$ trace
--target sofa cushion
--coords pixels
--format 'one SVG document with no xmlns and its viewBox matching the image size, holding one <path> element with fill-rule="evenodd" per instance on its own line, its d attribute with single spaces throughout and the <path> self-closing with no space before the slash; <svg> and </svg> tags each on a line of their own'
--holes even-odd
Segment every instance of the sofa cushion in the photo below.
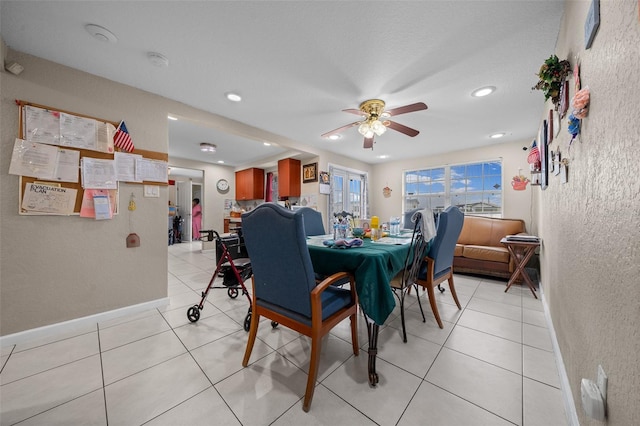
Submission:
<svg viewBox="0 0 640 426">
<path fill-rule="evenodd" d="M 458 244 L 469 245 L 504 247 L 499 241 L 507 235 L 514 235 L 525 231 L 524 221 L 519 219 L 503 219 L 466 215 L 461 233 L 458 239 Z"/>
<path fill-rule="evenodd" d="M 463 255 L 463 251 L 464 245 L 460 244 L 456 244 L 454 251 L 454 257 L 457 256 L 461 256 Z"/>
<path fill-rule="evenodd" d="M 462 256 L 468 258 L 480 260 L 508 263 L 510 259 L 509 251 L 504 247 L 481 246 L 477 245 L 464 245 L 462 252 Z"/>
</svg>

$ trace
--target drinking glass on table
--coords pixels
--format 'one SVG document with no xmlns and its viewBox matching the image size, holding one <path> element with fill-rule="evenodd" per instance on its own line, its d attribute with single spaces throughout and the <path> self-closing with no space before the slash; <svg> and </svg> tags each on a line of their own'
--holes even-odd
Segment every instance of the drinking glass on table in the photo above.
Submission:
<svg viewBox="0 0 640 426">
<path fill-rule="evenodd" d="M 390 226 L 390 235 L 399 235 L 400 233 L 400 217 L 391 217 L 389 222 Z"/>
</svg>

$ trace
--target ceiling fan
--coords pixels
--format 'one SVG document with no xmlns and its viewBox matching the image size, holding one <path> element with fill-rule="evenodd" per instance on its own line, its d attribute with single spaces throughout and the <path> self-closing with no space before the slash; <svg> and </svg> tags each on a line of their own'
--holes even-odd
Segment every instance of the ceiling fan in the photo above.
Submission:
<svg viewBox="0 0 640 426">
<path fill-rule="evenodd" d="M 413 137 L 419 134 L 419 131 L 387 119 L 387 118 L 398 115 L 427 109 L 427 105 L 421 102 L 390 109 L 385 111 L 385 102 L 379 99 L 371 99 L 363 102 L 359 105 L 359 109 L 345 109 L 342 111 L 362 116 L 364 120 L 354 122 L 338 128 L 323 134 L 322 137 L 329 137 L 339 133 L 351 127 L 358 126 L 358 132 L 364 136 L 364 149 L 373 148 L 374 136 L 380 136 L 389 128 L 407 135 Z"/>
</svg>

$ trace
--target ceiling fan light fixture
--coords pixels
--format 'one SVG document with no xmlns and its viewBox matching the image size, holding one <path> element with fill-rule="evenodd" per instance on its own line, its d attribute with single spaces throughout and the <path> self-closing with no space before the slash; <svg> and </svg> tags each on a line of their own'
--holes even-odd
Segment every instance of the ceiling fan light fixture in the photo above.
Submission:
<svg viewBox="0 0 640 426">
<path fill-rule="evenodd" d="M 476 97 L 483 97 L 488 95 L 492 93 L 496 90 L 496 87 L 492 86 L 487 86 L 474 90 L 471 94 L 471 96 Z"/>
<path fill-rule="evenodd" d="M 377 120 L 376 120 L 371 123 L 370 127 L 373 132 L 377 135 L 380 136 L 385 133 L 387 129 L 381 121 Z"/>
<path fill-rule="evenodd" d="M 365 121 L 358 127 L 358 132 L 362 135 L 366 137 L 366 136 L 368 133 L 372 133 L 369 123 Z"/>
<path fill-rule="evenodd" d="M 203 152 L 214 154 L 216 152 L 217 148 L 215 144 L 208 143 L 204 142 L 200 143 L 200 150 Z"/>
</svg>

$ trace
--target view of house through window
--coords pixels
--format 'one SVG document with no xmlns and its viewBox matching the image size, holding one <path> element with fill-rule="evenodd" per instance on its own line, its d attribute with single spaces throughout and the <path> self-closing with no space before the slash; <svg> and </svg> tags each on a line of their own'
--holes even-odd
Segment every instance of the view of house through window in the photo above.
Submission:
<svg viewBox="0 0 640 426">
<path fill-rule="evenodd" d="M 495 160 L 486 162 L 450 165 L 426 169 L 404 171 L 404 187 L 403 192 L 405 212 L 418 208 L 428 208 L 437 213 L 451 205 L 459 207 L 465 214 L 469 214 L 496 217 L 502 217 L 502 160 Z"/>
<path fill-rule="evenodd" d="M 345 211 L 352 214 L 354 218 L 364 218 L 368 216 L 367 177 L 367 173 L 330 165 L 329 170 L 331 178 L 331 187 L 329 207 L 329 217 L 333 217 L 333 213 L 338 213 Z"/>
</svg>

